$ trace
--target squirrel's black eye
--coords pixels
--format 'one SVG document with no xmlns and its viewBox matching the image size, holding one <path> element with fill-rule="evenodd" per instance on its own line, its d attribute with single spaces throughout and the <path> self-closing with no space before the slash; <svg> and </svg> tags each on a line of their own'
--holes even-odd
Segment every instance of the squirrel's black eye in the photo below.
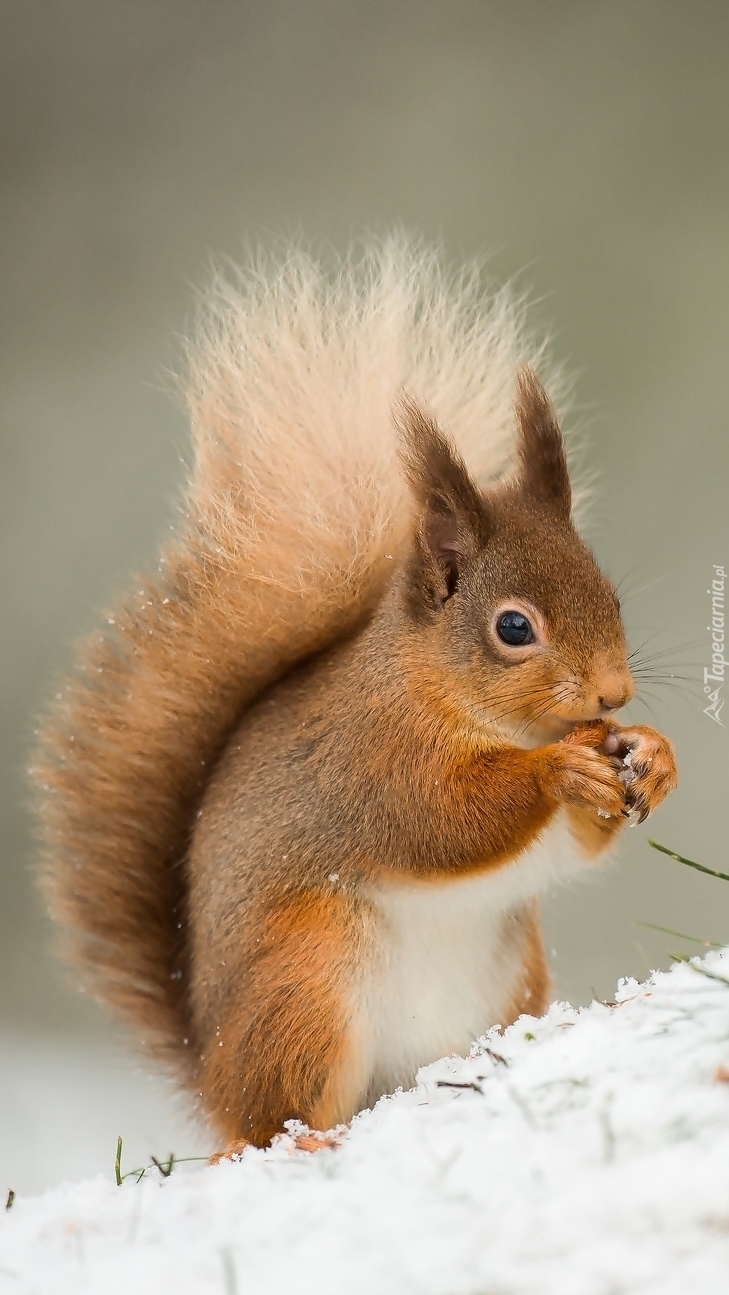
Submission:
<svg viewBox="0 0 729 1295">
<path fill-rule="evenodd" d="M 522 646 L 533 642 L 535 637 L 531 623 L 524 615 L 516 611 L 507 611 L 498 618 L 496 625 L 497 633 L 502 642 L 512 646 Z"/>
</svg>

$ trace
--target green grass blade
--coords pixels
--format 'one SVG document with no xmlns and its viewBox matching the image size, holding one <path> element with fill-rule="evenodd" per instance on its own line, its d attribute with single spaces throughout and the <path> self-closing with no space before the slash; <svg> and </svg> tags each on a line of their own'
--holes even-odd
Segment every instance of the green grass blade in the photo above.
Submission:
<svg viewBox="0 0 729 1295">
<path fill-rule="evenodd" d="M 155 1157 L 151 1157 L 151 1163 L 143 1168 L 136 1168 L 123 1174 L 122 1181 L 135 1176 L 138 1182 L 148 1171 L 156 1166 L 166 1178 L 174 1166 L 179 1164 L 196 1162 L 209 1163 L 210 1156 L 177 1157 L 172 1153 L 169 1161 L 160 1163 Z"/>
<path fill-rule="evenodd" d="M 707 875 L 724 880 L 729 881 L 729 874 L 714 870 L 684 857 L 651 839 L 648 842 L 650 846 L 687 866 L 695 869 Z"/>
<path fill-rule="evenodd" d="M 723 944 L 713 942 L 665 927 L 643 921 L 635 921 L 635 925 L 694 942 L 708 948 L 724 948 Z"/>
<path fill-rule="evenodd" d="M 693 971 L 711 980 L 719 983 L 729 988 L 729 979 L 693 961 L 684 953 L 672 953 L 669 955 L 674 961 L 686 964 Z"/>
</svg>

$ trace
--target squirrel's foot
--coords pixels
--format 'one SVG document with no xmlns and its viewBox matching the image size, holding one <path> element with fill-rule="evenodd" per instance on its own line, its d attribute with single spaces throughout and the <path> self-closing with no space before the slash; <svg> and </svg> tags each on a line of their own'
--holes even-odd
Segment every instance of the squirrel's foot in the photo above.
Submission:
<svg viewBox="0 0 729 1295">
<path fill-rule="evenodd" d="M 610 756 L 615 753 L 607 749 L 607 739 L 619 730 L 619 726 L 612 722 L 598 719 L 577 723 L 565 736 L 562 740 L 563 745 L 575 745 L 596 750 L 605 755 Z"/>
<path fill-rule="evenodd" d="M 252 1144 L 246 1138 L 239 1138 L 233 1140 L 226 1148 L 213 1154 L 208 1161 L 208 1165 L 214 1165 L 219 1163 L 224 1160 L 233 1160 L 240 1159 L 246 1148 Z"/>
<path fill-rule="evenodd" d="M 595 745 L 586 745 L 570 734 L 569 738 L 549 748 L 551 771 L 549 782 L 551 792 L 559 802 L 575 809 L 595 811 L 606 818 L 620 817 L 625 805 L 625 789 L 612 760 Z"/>
<path fill-rule="evenodd" d="M 293 1140 L 292 1150 L 300 1150 L 312 1153 L 341 1146 L 343 1134 L 309 1132 L 296 1135 Z"/>
<path fill-rule="evenodd" d="M 598 720 L 576 726 L 564 740 L 565 744 L 576 745 L 594 750 L 607 757 L 624 789 L 625 803 L 621 813 L 632 822 L 643 822 L 662 800 L 676 788 L 678 779 L 674 748 L 670 740 L 651 727 L 638 725 L 622 726 L 613 721 Z"/>
<path fill-rule="evenodd" d="M 619 775 L 625 787 L 625 816 L 642 823 L 678 785 L 678 775 L 674 749 L 670 740 L 653 728 L 646 726 L 614 727 L 614 731 L 605 740 L 605 750 L 614 762 L 618 761 L 620 766 Z"/>
</svg>

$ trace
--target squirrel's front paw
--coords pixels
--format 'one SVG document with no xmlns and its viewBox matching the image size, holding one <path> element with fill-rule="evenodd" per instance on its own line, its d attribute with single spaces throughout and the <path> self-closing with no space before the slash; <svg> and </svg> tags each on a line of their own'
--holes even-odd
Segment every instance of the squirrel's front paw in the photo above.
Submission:
<svg viewBox="0 0 729 1295">
<path fill-rule="evenodd" d="M 654 811 L 664 798 L 677 788 L 678 776 L 674 749 L 671 741 L 654 729 L 647 726 L 620 727 L 614 726 L 606 738 L 602 748 L 614 763 L 625 789 L 625 813 L 635 821 L 642 822 Z"/>
<path fill-rule="evenodd" d="M 549 749 L 553 764 L 552 793 L 559 802 L 582 809 L 593 809 L 606 818 L 621 815 L 626 803 L 625 788 L 611 759 L 600 751 L 584 745 L 573 745 L 562 742 Z"/>
</svg>

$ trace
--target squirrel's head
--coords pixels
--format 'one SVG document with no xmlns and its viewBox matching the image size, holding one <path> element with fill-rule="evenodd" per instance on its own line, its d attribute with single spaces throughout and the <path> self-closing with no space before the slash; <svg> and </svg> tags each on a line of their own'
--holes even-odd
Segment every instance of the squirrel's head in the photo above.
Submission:
<svg viewBox="0 0 729 1295">
<path fill-rule="evenodd" d="M 526 367 L 518 374 L 516 406 L 518 467 L 515 476 L 485 492 L 478 489 L 454 447 L 418 405 L 405 396 L 398 417 L 405 469 L 418 509 L 411 556 L 404 575 L 405 606 L 433 668 L 432 686 L 464 715 L 537 740 L 563 734 L 576 722 L 605 717 L 625 704 L 634 695 L 617 593 L 574 528 L 571 518 L 571 490 L 562 435 L 552 405 L 534 372 Z M 424 664 L 419 650 L 419 674 Z"/>
</svg>

